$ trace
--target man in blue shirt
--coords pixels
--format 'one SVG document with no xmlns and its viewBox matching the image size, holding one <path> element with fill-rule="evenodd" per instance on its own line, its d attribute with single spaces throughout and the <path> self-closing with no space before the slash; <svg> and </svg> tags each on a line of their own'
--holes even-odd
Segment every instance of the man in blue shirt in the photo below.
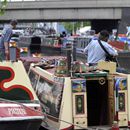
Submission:
<svg viewBox="0 0 130 130">
<path fill-rule="evenodd" d="M 87 56 L 87 62 L 90 66 L 92 65 L 96 65 L 99 61 L 107 59 L 106 58 L 106 53 L 102 48 L 99 43 L 98 40 L 93 40 L 85 47 L 84 52 Z M 116 50 L 109 44 L 107 42 L 109 37 L 109 33 L 105 30 L 102 30 L 100 33 L 99 38 L 101 42 L 104 47 L 108 52 L 110 55 L 117 56 L 118 54 Z"/>
<path fill-rule="evenodd" d="M 17 20 L 11 20 L 9 25 L 6 25 L 3 30 L 0 38 L 0 59 L 3 60 L 8 60 L 9 52 L 9 44 L 11 37 L 13 33 L 13 29 L 16 28 L 17 22 Z"/>
</svg>

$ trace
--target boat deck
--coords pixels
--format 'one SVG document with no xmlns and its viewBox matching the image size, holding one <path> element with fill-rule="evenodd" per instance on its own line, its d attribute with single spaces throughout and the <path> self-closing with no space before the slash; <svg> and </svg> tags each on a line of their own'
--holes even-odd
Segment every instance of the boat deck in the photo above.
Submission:
<svg viewBox="0 0 130 130">
<path fill-rule="evenodd" d="M 20 59 L 23 63 L 27 71 L 28 71 L 31 63 L 35 63 L 42 62 L 43 59 L 49 60 L 53 60 L 53 59 L 57 60 L 64 57 L 65 56 L 47 56 L 37 57 L 33 57 L 29 56 L 27 57 L 20 57 Z M 54 72 L 54 69 L 48 69 L 48 71 L 49 71 L 52 72 L 50 71 Z"/>
</svg>

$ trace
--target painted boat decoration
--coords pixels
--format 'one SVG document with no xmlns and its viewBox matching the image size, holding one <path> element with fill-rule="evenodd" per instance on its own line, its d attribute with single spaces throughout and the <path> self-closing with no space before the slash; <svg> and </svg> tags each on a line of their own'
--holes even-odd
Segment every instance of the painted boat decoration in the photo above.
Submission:
<svg viewBox="0 0 130 130">
<path fill-rule="evenodd" d="M 32 87 L 29 79 L 27 74 L 21 61 L 16 62 L 8 61 L 3 61 L 1 62 L 0 63 L 0 129 L 3 130 L 8 130 L 6 129 L 15 130 L 38 130 L 44 117 L 43 113 L 42 113 L 40 104 L 38 99 Z"/>
<path fill-rule="evenodd" d="M 104 129 L 102 128 L 108 129 L 112 128 L 113 122 L 117 121 L 117 126 L 122 127 L 130 127 L 130 99 L 129 95 L 130 91 L 130 75 L 119 73 L 112 72 L 111 74 L 102 71 L 92 72 L 87 71 L 86 73 L 82 72 L 74 73 L 71 77 L 66 75 L 66 73 L 58 76 L 54 73 L 56 72 L 56 67 L 50 68 L 46 68 L 36 65 L 32 62 L 28 73 L 33 87 L 41 103 L 42 108 L 46 115 L 46 120 L 42 124 L 42 126 L 48 129 L 55 130 L 90 129 L 95 128 Z M 111 63 L 107 63 L 110 69 Z"/>
</svg>

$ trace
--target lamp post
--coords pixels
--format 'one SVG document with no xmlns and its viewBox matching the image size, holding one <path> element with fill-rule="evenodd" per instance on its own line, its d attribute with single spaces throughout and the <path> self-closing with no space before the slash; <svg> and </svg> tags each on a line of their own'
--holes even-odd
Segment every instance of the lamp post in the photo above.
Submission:
<svg viewBox="0 0 130 130">
<path fill-rule="evenodd" d="M 75 22 L 73 22 L 73 30 L 72 34 L 75 34 Z"/>
</svg>

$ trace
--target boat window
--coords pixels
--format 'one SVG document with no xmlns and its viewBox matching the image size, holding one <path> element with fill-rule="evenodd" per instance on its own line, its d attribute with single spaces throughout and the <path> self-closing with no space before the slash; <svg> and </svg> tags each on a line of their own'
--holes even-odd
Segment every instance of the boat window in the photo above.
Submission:
<svg viewBox="0 0 130 130">
<path fill-rule="evenodd" d="M 35 72 L 31 71 L 30 71 L 29 76 L 32 86 L 34 89 L 35 90 L 37 84 L 38 78 L 38 76 Z"/>
<path fill-rule="evenodd" d="M 36 93 L 41 103 L 41 105 L 44 110 L 44 107 L 47 114 L 57 118 L 59 117 L 60 107 L 62 98 L 63 84 L 55 83 L 57 82 L 52 82 L 52 81 L 50 82 L 47 80 L 41 77 L 36 87 L 36 91 L 37 89 Z"/>
</svg>

